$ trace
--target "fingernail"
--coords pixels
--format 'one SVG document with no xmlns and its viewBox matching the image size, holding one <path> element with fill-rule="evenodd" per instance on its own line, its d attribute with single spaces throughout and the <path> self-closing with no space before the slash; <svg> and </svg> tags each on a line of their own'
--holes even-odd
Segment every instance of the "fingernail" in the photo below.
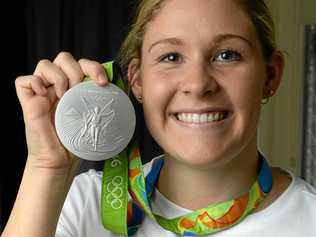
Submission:
<svg viewBox="0 0 316 237">
<path fill-rule="evenodd" d="M 100 74 L 98 77 L 98 81 L 102 83 L 105 83 L 107 80 L 104 74 Z"/>
</svg>

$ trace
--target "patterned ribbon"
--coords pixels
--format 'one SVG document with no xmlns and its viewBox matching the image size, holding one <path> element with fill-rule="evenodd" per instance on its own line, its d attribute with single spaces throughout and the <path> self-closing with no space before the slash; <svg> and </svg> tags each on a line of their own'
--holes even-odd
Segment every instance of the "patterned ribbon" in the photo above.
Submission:
<svg viewBox="0 0 316 237">
<path fill-rule="evenodd" d="M 156 185 L 160 171 L 163 165 L 163 159 L 155 159 L 150 173 L 145 177 L 140 156 L 138 145 L 135 143 L 130 143 L 127 148 L 118 155 L 105 161 L 103 173 L 101 201 L 101 213 L 103 226 L 114 233 L 119 235 L 130 236 L 134 235 L 141 224 L 146 214 L 158 223 L 162 227 L 167 230 L 183 236 L 196 236 L 207 235 L 224 230 L 240 222 L 255 210 L 272 188 L 272 175 L 271 170 L 267 162 L 260 153 L 260 169 L 257 181 L 251 187 L 248 193 L 234 199 L 210 205 L 182 216 L 170 219 L 154 213 L 151 207 L 150 200 Z M 113 64 L 105 64 L 109 79 L 113 83 L 120 81 L 119 84 L 124 85 L 120 78 L 116 79 L 115 74 L 111 69 Z"/>
</svg>

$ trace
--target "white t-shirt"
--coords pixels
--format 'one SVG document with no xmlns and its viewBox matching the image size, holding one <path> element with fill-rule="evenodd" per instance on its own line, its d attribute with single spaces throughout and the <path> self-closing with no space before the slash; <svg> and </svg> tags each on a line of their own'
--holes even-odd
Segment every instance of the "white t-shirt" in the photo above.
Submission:
<svg viewBox="0 0 316 237">
<path fill-rule="evenodd" d="M 292 177 L 292 182 L 284 193 L 272 204 L 263 210 L 250 215 L 240 223 L 224 231 L 208 236 L 218 237 L 316 237 L 316 189 L 301 179 L 288 172 Z M 102 172 L 98 172 L 94 170 L 89 170 L 88 172 L 78 175 L 75 179 L 71 187 L 64 205 L 58 224 L 56 233 L 56 237 L 118 237 L 104 228 L 101 222 L 100 211 L 100 200 L 101 194 Z M 156 213 L 168 218 L 173 218 L 188 213 L 190 211 L 178 206 L 167 199 L 156 189 L 152 199 L 152 208 Z M 149 217 L 145 217 L 144 221 L 138 230 L 135 236 L 140 237 L 173 237 L 177 235 L 161 228 L 156 222 L 152 221 Z M 152 161 L 144 166 L 144 172 L 146 176 L 151 169 Z"/>
</svg>

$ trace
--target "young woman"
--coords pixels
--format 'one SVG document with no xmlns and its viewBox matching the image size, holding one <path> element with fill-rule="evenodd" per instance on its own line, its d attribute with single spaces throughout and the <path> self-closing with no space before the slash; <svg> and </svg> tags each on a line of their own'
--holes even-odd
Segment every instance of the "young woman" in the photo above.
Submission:
<svg viewBox="0 0 316 237">
<path fill-rule="evenodd" d="M 150 196 L 139 196 L 130 182 L 130 203 L 127 221 L 129 235 L 142 236 L 216 236 L 220 237 L 243 236 L 316 236 L 316 191 L 307 183 L 285 170 L 269 167 L 258 150 L 257 141 L 257 131 L 262 101 L 274 95 L 280 84 L 284 64 L 282 55 L 276 48 L 273 24 L 269 11 L 262 0 L 144 0 L 140 4 L 138 17 L 123 45 L 120 60 L 122 67 L 126 69 L 128 81 L 136 98 L 143 105 L 146 122 L 153 137 L 164 150 L 164 154 L 144 166 L 144 174 L 154 187 Z M 55 236 L 118 236 L 114 230 L 104 228 L 101 221 L 101 205 L 102 173 L 91 170 L 73 179 L 78 160 L 61 145 L 56 135 L 53 121 L 54 109 L 59 98 L 70 88 L 82 81 L 84 75 L 90 75 L 100 87 L 106 85 L 108 81 L 100 64 L 86 59 L 76 61 L 69 53 L 61 52 L 53 62 L 46 60 L 40 61 L 33 75 L 19 77 L 16 81 L 17 93 L 23 110 L 28 148 L 28 157 L 22 182 L 12 213 L 2 236 L 7 237 L 20 236 L 44 237 Z M 116 223 L 116 217 L 106 222 Z M 137 220 L 136 214 L 142 217 Z"/>
</svg>

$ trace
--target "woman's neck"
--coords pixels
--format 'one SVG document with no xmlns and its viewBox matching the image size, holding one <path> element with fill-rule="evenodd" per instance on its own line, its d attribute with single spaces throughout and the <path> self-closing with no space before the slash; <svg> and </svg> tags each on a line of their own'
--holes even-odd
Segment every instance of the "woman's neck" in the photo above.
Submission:
<svg viewBox="0 0 316 237">
<path fill-rule="evenodd" d="M 216 168 L 204 169 L 193 168 L 186 164 L 173 158 L 171 158 L 166 155 L 165 161 L 158 180 L 158 190 L 171 201 L 178 205 L 187 209 L 194 210 L 205 207 L 211 204 L 223 201 L 237 197 L 246 192 L 248 192 L 251 186 L 255 181 L 258 175 L 258 154 L 257 149 L 252 149 L 252 151 L 241 152 L 239 156 L 234 158 L 226 164 Z"/>
</svg>

